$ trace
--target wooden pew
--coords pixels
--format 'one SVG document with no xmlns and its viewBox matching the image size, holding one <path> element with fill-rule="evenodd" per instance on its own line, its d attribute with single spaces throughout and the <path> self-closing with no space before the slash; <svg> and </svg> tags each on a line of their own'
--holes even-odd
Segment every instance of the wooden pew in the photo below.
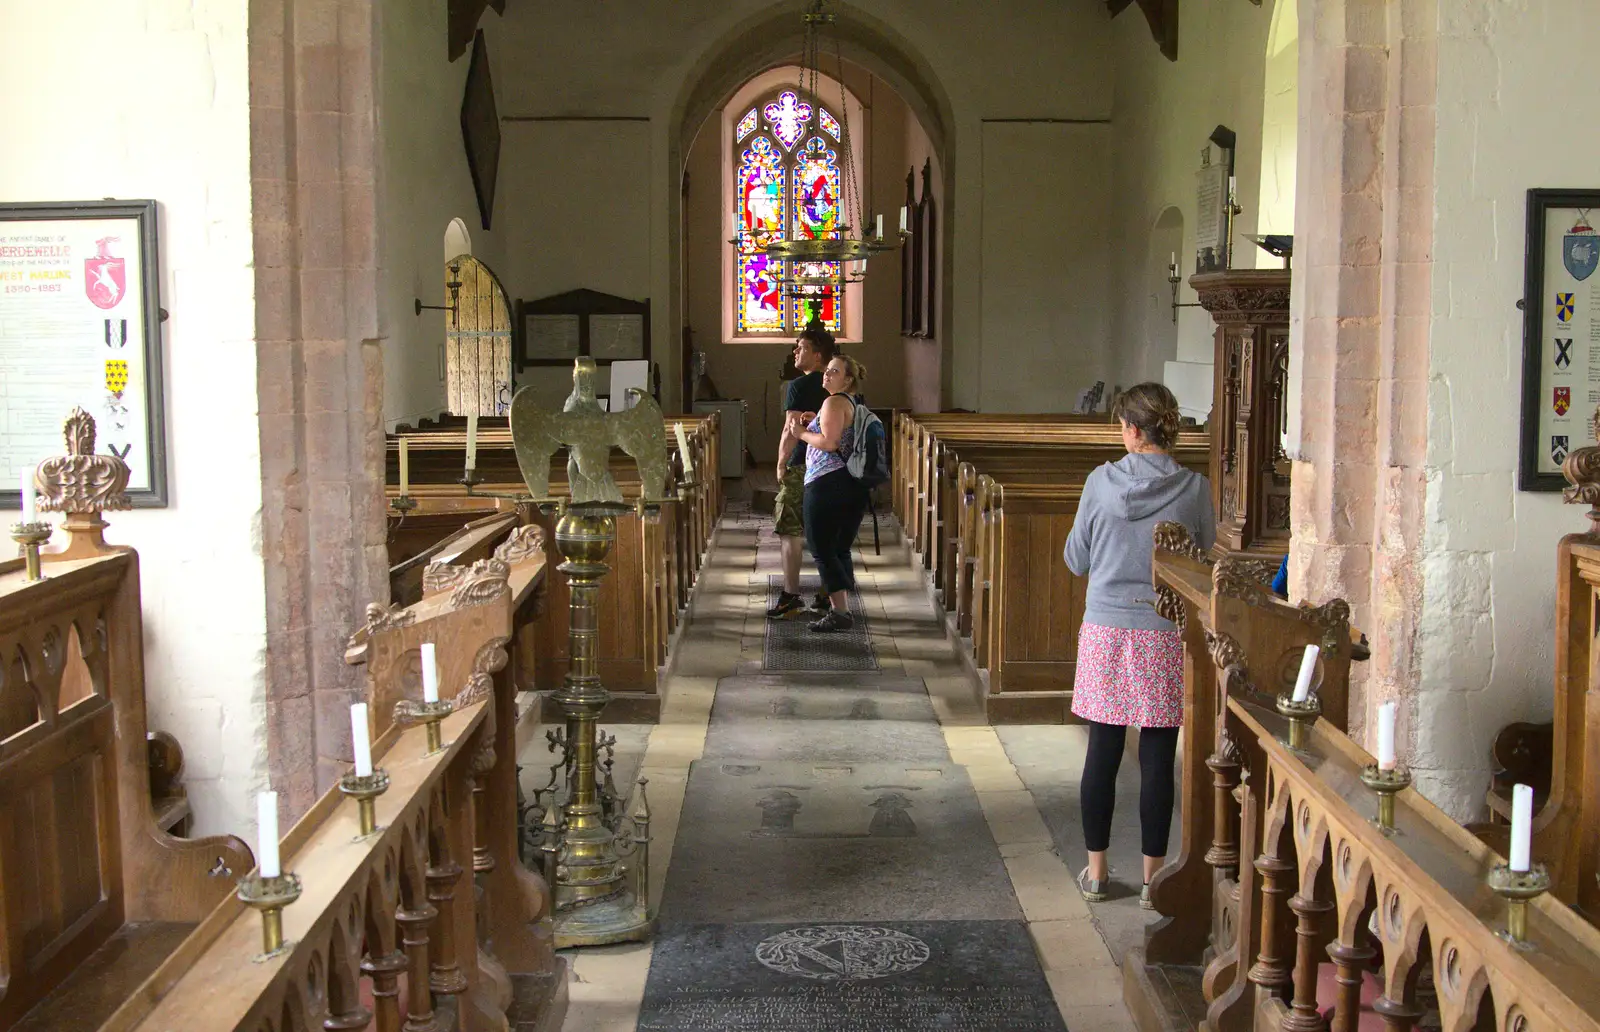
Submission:
<svg viewBox="0 0 1600 1032">
<path fill-rule="evenodd" d="M 716 415 L 668 420 L 685 426 L 696 477 L 682 501 L 668 501 L 647 518 L 627 517 L 617 519 L 618 540 L 611 557 L 612 571 L 600 594 L 601 676 L 615 695 L 607 717 L 624 722 L 654 722 L 660 715 L 659 676 L 710 543 L 722 498 L 720 480 L 699 475 L 716 469 Z M 465 429 L 407 435 L 412 498 L 419 506 L 405 520 L 432 513 L 448 527 L 452 513 L 458 517 L 489 495 L 525 492 L 507 429 L 494 429 L 486 418 L 479 433 L 476 497 L 469 497 L 459 481 L 464 465 Z M 525 636 L 529 657 L 524 687 L 546 691 L 557 687 L 567 668 L 568 589 L 564 578 L 552 578 L 546 599 L 530 617 L 532 625 Z M 636 500 L 640 492 L 634 461 L 617 453 L 610 468 L 625 497 Z M 540 526 L 553 536 L 556 517 L 521 505 L 518 520 Z M 566 465 L 564 454 L 551 459 L 551 493 L 565 495 Z M 391 500 L 398 496 L 398 438 L 390 438 Z M 675 463 L 672 484 L 680 482 L 683 466 Z M 676 456 L 675 434 L 669 430 L 669 442 Z"/>
<path fill-rule="evenodd" d="M 992 427 L 969 415 L 948 429 L 924 432 L 911 454 L 929 456 L 916 497 L 904 498 L 914 521 L 922 528 L 923 556 L 957 634 L 971 636 L 974 663 L 987 682 L 986 709 L 992 723 L 1070 721 L 1071 687 L 1086 584 L 1067 569 L 1060 555 L 1076 514 L 1084 480 L 1097 466 L 1125 455 L 1119 429 L 1101 420 L 1036 424 L 1011 417 Z M 1197 473 L 1205 470 L 1210 446 L 1202 434 L 1183 434 L 1174 455 Z"/>
<path fill-rule="evenodd" d="M 127 467 L 113 457 L 93 455 L 93 422 L 79 410 L 73 417 L 82 447 L 65 460 L 49 459 L 36 476 L 42 509 L 67 512 L 68 545 L 45 556 L 46 579 L 27 584 L 22 559 L 0 561 L 0 796 L 0 1030 L 93 1029 L 167 956 L 255 862 L 247 846 L 232 835 L 178 840 L 162 829 L 153 807 L 152 768 L 159 776 L 164 820 L 177 825 L 187 816 L 187 803 L 171 780 L 182 763 L 170 736 L 147 734 L 139 564 L 133 549 L 105 545 L 100 509 L 126 507 Z M 66 476 L 66 463 L 76 463 L 78 479 Z"/>
<path fill-rule="evenodd" d="M 1597 667 L 1595 632 L 1600 615 L 1600 471 L 1582 460 L 1600 453 L 1593 447 L 1576 450 L 1566 472 L 1574 486 L 1566 500 L 1591 503 L 1589 531 L 1566 536 L 1558 543 L 1555 612 L 1555 654 L 1553 722 L 1545 724 L 1512 724 L 1497 736 L 1493 748 L 1500 767 L 1486 798 L 1492 821 L 1472 828 L 1492 848 L 1508 848 L 1511 786 L 1523 782 L 1535 787 L 1534 851 L 1547 859 L 1554 881 L 1553 894 L 1600 924 L 1600 671 Z"/>
<path fill-rule="evenodd" d="M 549 890 L 517 857 L 516 830 L 515 711 L 505 649 L 516 610 L 538 589 L 547 566 L 538 531 L 525 527 L 501 544 L 493 557 L 460 567 L 438 562 L 430 569 L 428 596 L 409 608 L 373 605 L 367 625 L 353 638 L 347 657 L 368 671 L 375 763 L 388 772 L 391 787 L 376 800 L 379 829 L 360 838 L 356 803 L 335 789 L 320 799 L 281 841 L 283 868 L 300 876 L 305 892 L 283 912 L 286 949 L 262 962 L 260 918 L 232 896 L 222 901 L 186 941 L 114 1014 L 100 1032 L 165 1032 L 176 1029 L 245 1032 L 324 1032 L 328 1030 L 453 1028 L 465 1032 L 506 1029 L 508 1016 L 541 1029 L 560 1027 L 566 1005 L 566 965 L 552 950 Z M 395 722 L 396 703 L 420 701 L 417 653 L 424 640 L 437 645 L 442 696 L 455 703 L 442 727 L 443 751 L 428 753 L 425 728 Z"/>
<path fill-rule="evenodd" d="M 1445 1029 L 1600 1031 L 1600 932 L 1552 896 L 1529 903 L 1529 952 L 1502 939 L 1506 906 L 1485 885 L 1488 870 L 1503 859 L 1410 788 L 1396 796 L 1396 836 L 1374 827 L 1375 798 L 1360 782 L 1360 771 L 1373 759 L 1346 736 L 1340 720 L 1325 717 L 1310 728 L 1303 749 L 1292 750 L 1271 698 L 1292 683 L 1304 645 L 1317 642 L 1324 649 L 1317 676 L 1325 714 L 1343 715 L 1348 694 L 1348 607 L 1337 600 L 1319 608 L 1290 606 L 1264 593 L 1246 559 L 1228 558 L 1212 563 L 1179 534 L 1158 534 L 1155 571 L 1160 607 L 1184 627 L 1186 704 L 1179 852 L 1151 883 L 1152 900 L 1162 917 L 1123 962 L 1125 1000 L 1140 1030 L 1193 1028 L 1199 1015 L 1211 1030 L 1410 1029 L 1431 1009 Z"/>
</svg>

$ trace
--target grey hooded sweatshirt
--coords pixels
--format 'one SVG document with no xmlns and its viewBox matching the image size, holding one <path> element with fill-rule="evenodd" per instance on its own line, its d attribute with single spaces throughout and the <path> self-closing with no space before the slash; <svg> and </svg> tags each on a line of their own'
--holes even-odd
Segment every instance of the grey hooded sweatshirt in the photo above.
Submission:
<svg viewBox="0 0 1600 1032">
<path fill-rule="evenodd" d="M 1132 453 L 1097 468 L 1087 478 L 1075 520 L 1064 547 L 1064 560 L 1075 575 L 1089 577 L 1082 622 L 1116 628 L 1171 630 L 1175 625 L 1157 615 L 1151 603 L 1155 597 L 1152 581 L 1153 530 L 1157 523 L 1170 520 L 1186 526 L 1202 549 L 1209 549 L 1215 541 L 1215 526 L 1208 478 L 1184 468 L 1168 454 Z"/>
</svg>

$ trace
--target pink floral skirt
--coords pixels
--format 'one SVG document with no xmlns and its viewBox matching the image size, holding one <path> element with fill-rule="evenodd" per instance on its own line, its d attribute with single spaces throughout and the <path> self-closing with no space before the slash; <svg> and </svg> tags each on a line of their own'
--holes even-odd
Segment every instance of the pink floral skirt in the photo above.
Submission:
<svg viewBox="0 0 1600 1032">
<path fill-rule="evenodd" d="M 1080 627 L 1072 709 L 1072 713 L 1081 718 L 1107 724 L 1143 727 L 1178 727 L 1183 723 L 1183 648 L 1180 634 L 1174 630 L 1125 629 L 1085 623 Z"/>
</svg>

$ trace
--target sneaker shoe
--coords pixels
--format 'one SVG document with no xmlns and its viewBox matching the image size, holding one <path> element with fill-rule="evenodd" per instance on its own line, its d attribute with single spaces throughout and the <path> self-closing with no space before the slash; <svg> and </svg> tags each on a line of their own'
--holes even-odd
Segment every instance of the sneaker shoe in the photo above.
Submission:
<svg viewBox="0 0 1600 1032">
<path fill-rule="evenodd" d="M 816 632 L 830 632 L 838 630 L 847 630 L 853 627 L 853 618 L 848 614 L 831 609 L 826 613 L 809 624 L 810 630 Z"/>
<path fill-rule="evenodd" d="M 780 619 L 790 614 L 799 612 L 804 609 L 804 603 L 800 595 L 782 591 L 776 604 L 767 610 L 766 614 L 769 619 Z"/>
<path fill-rule="evenodd" d="M 813 612 L 820 614 L 825 613 L 831 609 L 831 601 L 827 593 L 818 593 L 812 600 L 809 607 Z"/>
<path fill-rule="evenodd" d="M 1094 903 L 1105 902 L 1109 897 L 1106 888 L 1106 883 L 1101 880 L 1094 880 L 1089 878 L 1089 869 L 1087 865 L 1080 873 L 1077 879 L 1077 884 L 1084 901 Z"/>
<path fill-rule="evenodd" d="M 1142 909 L 1153 911 L 1156 909 L 1153 903 L 1150 893 L 1150 887 L 1148 883 L 1144 883 L 1141 890 L 1139 903 Z"/>
</svg>

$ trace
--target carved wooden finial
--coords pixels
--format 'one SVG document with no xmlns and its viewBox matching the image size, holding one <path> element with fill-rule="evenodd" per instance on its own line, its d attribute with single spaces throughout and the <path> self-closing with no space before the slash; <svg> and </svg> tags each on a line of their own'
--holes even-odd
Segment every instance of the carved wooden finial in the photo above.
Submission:
<svg viewBox="0 0 1600 1032">
<path fill-rule="evenodd" d="M 1568 504 L 1588 504 L 1590 508 L 1587 516 L 1590 521 L 1590 526 L 1587 532 L 1590 537 L 1600 538 L 1600 406 L 1591 419 L 1591 429 L 1596 441 L 1596 445 L 1573 450 L 1562 463 L 1562 474 L 1572 486 L 1565 490 L 1563 496 Z"/>
<path fill-rule="evenodd" d="M 93 417 L 80 407 L 75 407 L 65 423 L 64 432 L 67 454 L 71 456 L 93 456 L 96 439 L 96 425 Z"/>
<path fill-rule="evenodd" d="M 67 548 L 51 556 L 56 559 L 76 559 L 103 554 L 111 550 L 103 540 L 104 521 L 99 516 L 103 510 L 127 510 L 132 506 L 126 492 L 131 470 L 117 455 L 95 455 L 96 429 L 94 419 L 80 407 L 74 409 L 65 422 L 64 433 L 67 455 L 48 458 L 37 467 L 34 478 L 39 494 L 38 507 L 40 511 L 65 513 L 67 517 L 63 525 L 70 537 Z"/>
</svg>

